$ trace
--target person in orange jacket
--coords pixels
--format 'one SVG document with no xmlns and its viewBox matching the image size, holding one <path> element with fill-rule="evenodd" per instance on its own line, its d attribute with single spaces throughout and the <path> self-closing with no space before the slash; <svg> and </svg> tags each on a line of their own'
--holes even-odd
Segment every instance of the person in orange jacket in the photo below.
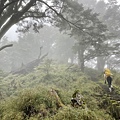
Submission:
<svg viewBox="0 0 120 120">
<path fill-rule="evenodd" d="M 104 71 L 105 85 L 107 80 L 107 82 L 109 87 L 109 90 L 111 93 L 112 89 L 112 75 L 113 75 L 109 69 L 107 68 L 105 68 Z"/>
</svg>

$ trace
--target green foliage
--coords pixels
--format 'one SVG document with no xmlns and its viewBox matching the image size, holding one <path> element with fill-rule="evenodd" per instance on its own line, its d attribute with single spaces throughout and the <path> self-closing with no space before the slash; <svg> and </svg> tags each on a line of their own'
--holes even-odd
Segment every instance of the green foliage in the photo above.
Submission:
<svg viewBox="0 0 120 120">
<path fill-rule="evenodd" d="M 54 60 L 59 60 L 57 61 L 67 63 L 69 57 L 70 59 L 72 55 L 73 56 L 72 48 L 74 40 L 69 36 L 65 34 L 60 33 L 60 32 L 58 29 L 51 26 L 44 26 L 39 32 L 41 33 L 39 34 L 34 34 L 32 30 L 24 34 L 21 34 L 20 32 L 18 40 L 19 41 L 11 42 L 15 45 L 9 50 L 10 49 L 5 49 L 5 50 L 0 52 L 1 59 L 0 60 L 0 68 L 5 71 L 11 71 L 18 70 L 18 68 L 24 67 L 26 64 L 38 58 L 38 56 L 42 57 L 44 55 L 49 52 L 48 56 L 46 56 L 50 58 L 48 59 L 54 58 Z M 3 43 L 6 41 L 4 39 L 2 43 L 4 45 Z M 40 52 L 40 47 L 42 47 L 41 51 Z M 6 44 L 10 43 L 9 42 L 7 39 L 8 43 L 5 43 Z M 46 36 L 47 33 L 47 38 Z M 41 56 L 40 54 L 41 52 Z M 52 46 L 53 45 L 55 46 Z"/>
<path fill-rule="evenodd" d="M 96 56 L 100 56 L 101 54 L 105 54 L 106 51 L 102 48 L 103 44 L 105 44 L 104 42 L 107 38 L 108 35 L 107 26 L 101 22 L 98 18 L 98 14 L 94 12 L 91 11 L 93 10 L 88 8 L 86 9 L 84 8 L 82 4 L 80 4 L 76 1 L 69 0 L 71 1 L 65 1 L 65 2 L 62 9 L 62 14 L 65 14 L 66 18 L 69 18 L 71 21 L 71 23 L 75 23 L 75 25 L 71 26 L 71 27 L 66 24 L 67 22 L 62 20 L 60 21 L 59 22 L 57 25 L 60 29 L 62 31 L 68 31 L 70 35 L 74 37 L 76 41 L 74 43 L 74 51 L 79 54 L 78 56 L 80 60 L 80 62 L 82 62 L 86 60 L 89 60 L 96 57 Z M 88 0 L 87 4 L 89 2 Z M 83 61 L 81 60 L 84 59 Z"/>
<path fill-rule="evenodd" d="M 4 77 L 8 74 L 6 73 L 1 70 L 0 71 L 0 82 L 1 82 L 3 78 L 4 80 Z M 0 83 L 0 87 L 1 89 L 1 85 Z"/>
<path fill-rule="evenodd" d="M 0 71 L 0 77 L 4 77 L 5 75 L 5 74 L 1 69 Z"/>
<path fill-rule="evenodd" d="M 14 120 L 28 119 L 33 120 L 43 119 L 48 120 L 68 120 L 72 117 L 72 120 L 79 120 L 77 119 L 86 120 L 102 120 L 103 116 L 106 119 L 112 120 L 111 116 L 108 114 L 103 114 L 107 111 L 103 109 L 98 108 L 103 98 L 101 96 L 100 98 L 95 96 L 95 94 L 99 96 L 102 92 L 102 88 L 95 82 L 91 80 L 90 76 L 86 75 L 86 74 L 82 73 L 76 65 L 69 65 L 71 64 L 66 65 L 64 64 L 60 65 L 56 63 L 50 62 L 48 67 L 47 65 L 46 67 L 46 62 L 45 62 L 38 67 L 32 72 L 26 75 L 11 75 L 11 74 L 1 80 L 0 87 L 1 85 L 1 92 L 4 98 L 1 99 L 0 108 L 0 114 L 1 120 L 13 119 Z M 75 90 L 79 90 L 80 93 L 83 97 L 85 104 L 84 108 L 81 107 L 75 108 L 71 106 L 71 99 L 73 94 Z M 56 100 L 50 93 L 51 88 L 55 89 L 65 107 L 65 108 L 58 109 L 57 105 L 56 104 Z M 95 73 L 90 69 L 89 68 L 87 74 L 91 74 Z M 46 69 L 48 69 L 49 67 L 49 74 L 47 74 Z"/>
<path fill-rule="evenodd" d="M 85 68 L 85 72 L 84 70 L 85 74 L 86 74 L 91 77 L 91 80 L 96 81 L 97 81 L 100 79 L 98 78 L 102 76 L 100 76 L 101 74 L 102 73 L 94 69 L 90 68 Z"/>
<path fill-rule="evenodd" d="M 118 86 L 119 88 L 120 84 L 120 74 L 115 72 L 114 74 L 113 72 L 113 81 L 114 85 Z"/>
<path fill-rule="evenodd" d="M 24 119 L 28 118 L 32 116 L 38 115 L 39 117 L 43 117 L 45 113 L 45 117 L 49 113 L 53 114 L 53 111 L 54 113 L 56 108 L 54 103 L 53 105 L 54 102 L 54 98 L 53 100 L 48 93 L 47 89 L 46 89 L 42 87 L 39 87 L 35 89 L 28 89 L 24 90 L 19 93 L 18 97 L 11 97 L 11 98 L 4 102 L 3 107 L 4 105 L 4 109 L 3 111 L 0 109 L 3 116 L 2 119 L 4 120 L 11 119 L 15 119 L 20 120 L 24 118 Z M 10 114 L 7 114 L 8 113 Z"/>
<path fill-rule="evenodd" d="M 50 59 L 46 59 L 44 63 L 44 71 L 46 74 L 46 76 L 49 76 L 51 66 L 52 62 L 52 60 Z"/>
<path fill-rule="evenodd" d="M 95 114 L 99 112 L 94 112 L 90 110 L 86 109 L 77 109 L 68 107 L 68 108 L 63 109 L 59 111 L 56 115 L 49 119 L 50 120 L 103 120 L 103 116 L 101 116 L 97 114 Z M 105 118 L 107 119 L 108 118 L 109 120 L 113 120 L 109 117 Z M 102 113 L 101 111 L 99 114 Z M 46 118 L 45 120 L 47 120 Z"/>
<path fill-rule="evenodd" d="M 106 111 L 111 113 L 111 116 L 115 118 L 117 120 L 119 119 L 120 113 L 120 105 L 119 101 L 111 99 L 111 98 L 107 96 L 105 97 L 104 95 L 104 98 L 101 102 L 101 107 L 106 109 Z"/>
</svg>

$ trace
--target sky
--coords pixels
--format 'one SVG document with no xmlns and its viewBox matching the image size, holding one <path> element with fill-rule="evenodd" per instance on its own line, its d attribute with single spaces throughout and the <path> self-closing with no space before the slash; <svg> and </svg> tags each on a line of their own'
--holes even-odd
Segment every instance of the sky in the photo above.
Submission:
<svg viewBox="0 0 120 120">
<path fill-rule="evenodd" d="M 119 4 L 120 4 L 120 0 L 117 0 Z M 106 2 L 109 0 L 104 0 Z M 102 0 L 98 0 L 96 1 L 100 1 Z"/>
<path fill-rule="evenodd" d="M 17 41 L 18 40 L 17 35 L 18 37 L 18 33 L 16 33 L 17 26 L 15 25 L 13 25 L 8 31 L 5 35 L 6 36 L 9 38 L 9 41 Z"/>
</svg>

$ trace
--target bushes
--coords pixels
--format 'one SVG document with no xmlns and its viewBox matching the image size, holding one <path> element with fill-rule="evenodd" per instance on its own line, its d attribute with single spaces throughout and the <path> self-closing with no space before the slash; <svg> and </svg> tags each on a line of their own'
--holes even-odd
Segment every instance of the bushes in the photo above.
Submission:
<svg viewBox="0 0 120 120">
<path fill-rule="evenodd" d="M 49 71 L 45 71 L 46 66 L 42 65 L 35 69 L 35 71 L 26 75 L 10 75 L 3 79 L 1 79 L 1 83 L 0 83 L 2 94 L 3 92 L 5 97 L 6 96 L 5 102 L 0 105 L 0 114 L 1 120 L 25 120 L 29 118 L 31 120 L 41 120 L 39 119 L 48 120 L 99 120 L 103 120 L 103 118 L 111 120 L 111 118 L 108 114 L 104 114 L 104 112 L 103 111 L 99 109 L 98 102 L 99 104 L 98 99 L 100 99 L 94 96 L 95 93 L 99 95 L 102 91 L 100 87 L 97 83 L 95 78 L 95 82 L 90 80 L 90 77 L 79 71 L 75 66 L 59 65 L 53 65 L 51 64 Z M 74 108 L 70 106 L 71 102 L 71 99 L 72 95 L 76 89 L 79 90 L 83 97 L 87 106 L 87 111 L 86 109 L 78 108 Z M 52 88 L 56 89 L 59 96 L 61 100 L 65 105 L 67 107 L 61 109 L 57 109 L 56 101 L 54 97 L 51 96 L 49 90 Z M 88 73 L 91 74 L 95 73 L 88 70 Z"/>
<path fill-rule="evenodd" d="M 101 112 L 97 113 L 99 112 L 95 112 L 88 109 L 84 109 L 76 108 L 67 107 L 61 110 L 55 115 L 48 119 L 47 117 L 45 120 L 103 120 L 104 117 L 104 119 L 105 120 L 112 120 L 111 117 L 108 116 Z M 102 115 L 101 117 L 101 114 L 105 116 L 103 117 Z"/>
<path fill-rule="evenodd" d="M 73 107 L 69 105 L 67 105 L 64 107 L 60 109 L 57 109 L 56 102 L 56 100 L 50 94 L 47 88 L 39 86 L 39 87 L 32 89 L 27 89 L 20 92 L 17 97 L 13 97 L 5 101 L 3 105 L 2 103 L 0 109 L 1 116 L 1 120 L 28 120 L 26 119 L 35 120 L 41 120 L 39 119 L 46 120 L 103 120 L 103 115 L 105 119 L 113 120 L 108 115 L 104 115 L 104 113 L 96 111 L 98 109 L 94 109 L 93 111 L 86 107 L 84 109 L 80 107 L 76 108 Z M 69 98 L 67 94 L 65 96 L 67 99 Z M 63 93 L 61 95 L 63 98 Z M 101 117 L 102 114 L 102 119 Z"/>
<path fill-rule="evenodd" d="M 120 86 L 120 75 L 117 75 L 117 76 L 113 78 L 113 82 L 116 86 Z"/>
<path fill-rule="evenodd" d="M 32 116 L 34 116 L 38 115 L 39 117 L 43 117 L 47 116 L 51 111 L 51 115 L 53 111 L 54 113 L 55 107 L 53 104 L 54 100 L 51 99 L 48 93 L 47 89 L 39 88 L 37 90 L 33 89 L 29 89 L 25 90 L 20 93 L 19 93 L 18 97 L 14 97 L 10 99 L 5 101 L 4 106 L 4 110 L 0 112 L 2 112 L 2 119 L 5 120 L 20 120 L 24 119 L 29 118 Z"/>
<path fill-rule="evenodd" d="M 91 68 L 85 68 L 85 75 L 86 73 L 89 77 L 90 75 L 91 80 L 96 81 L 100 80 L 99 79 L 100 76 L 101 78 L 101 72 L 100 72 L 97 70 L 95 70 Z"/>
</svg>

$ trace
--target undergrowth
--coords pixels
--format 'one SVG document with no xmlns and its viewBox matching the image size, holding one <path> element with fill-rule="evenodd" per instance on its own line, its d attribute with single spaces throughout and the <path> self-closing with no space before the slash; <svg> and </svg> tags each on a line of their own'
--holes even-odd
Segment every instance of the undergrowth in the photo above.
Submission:
<svg viewBox="0 0 120 120">
<path fill-rule="evenodd" d="M 0 78 L 0 91 L 1 95 L 0 100 L 0 119 L 3 120 L 28 120 L 26 119 L 35 120 L 114 120 L 107 112 L 105 109 L 100 109 L 99 107 L 100 101 L 101 103 L 102 98 L 97 98 L 94 96 L 95 94 L 99 95 L 102 91 L 102 88 L 97 84 L 98 80 L 96 78 L 99 74 L 98 75 L 97 71 L 93 81 L 91 77 L 94 77 L 89 75 L 95 72 L 91 71 L 89 71 L 90 69 L 89 68 L 86 74 L 81 72 L 77 66 L 73 65 L 65 65 L 51 64 L 50 66 L 43 64 L 38 67 L 32 72 L 28 74 L 24 75 L 15 75 L 9 74 L 9 75 L 5 77 L 6 76 Z M 83 97 L 85 102 L 86 107 L 84 108 L 80 108 L 82 107 L 75 108 L 71 106 L 71 102 L 72 94 L 73 94 L 75 90 L 79 90 Z M 53 89 L 52 88 L 56 90 L 62 102 L 66 107 L 62 108 L 58 108 L 57 104 L 56 103 L 56 99 L 52 96 L 50 94 L 50 89 Z M 118 84 L 118 79 L 120 79 L 116 77 L 115 84 Z"/>
</svg>

